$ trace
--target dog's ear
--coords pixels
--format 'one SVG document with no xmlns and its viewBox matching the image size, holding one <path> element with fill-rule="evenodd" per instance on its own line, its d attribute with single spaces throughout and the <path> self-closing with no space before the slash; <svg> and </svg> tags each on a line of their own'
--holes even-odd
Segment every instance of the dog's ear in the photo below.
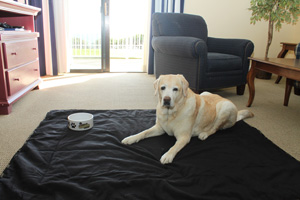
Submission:
<svg viewBox="0 0 300 200">
<path fill-rule="evenodd" d="M 183 94 L 186 98 L 187 95 L 187 92 L 189 87 L 189 83 L 188 82 L 183 75 L 179 75 L 181 80 L 183 92 Z"/>
<path fill-rule="evenodd" d="M 154 85 L 155 93 L 155 97 L 158 93 L 158 89 L 159 85 L 160 77 L 159 78 L 155 80 Z"/>
</svg>

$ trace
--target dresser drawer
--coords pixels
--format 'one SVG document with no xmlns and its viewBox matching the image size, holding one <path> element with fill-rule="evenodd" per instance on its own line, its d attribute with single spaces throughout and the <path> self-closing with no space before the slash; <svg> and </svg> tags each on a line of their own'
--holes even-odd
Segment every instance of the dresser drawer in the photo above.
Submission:
<svg viewBox="0 0 300 200">
<path fill-rule="evenodd" d="M 6 71 L 7 88 L 8 94 L 9 96 L 13 95 L 25 87 L 32 83 L 39 78 L 40 74 L 39 69 L 39 64 L 38 60 L 35 61 L 22 66 Z"/>
<path fill-rule="evenodd" d="M 37 40 L 36 39 L 32 40 L 26 40 L 14 42 L 5 42 L 1 45 L 3 45 L 3 49 L 4 55 L 3 54 L 5 67 L 7 70 L 16 66 L 21 65 L 34 60 L 39 57 L 38 56 L 38 47 Z"/>
</svg>

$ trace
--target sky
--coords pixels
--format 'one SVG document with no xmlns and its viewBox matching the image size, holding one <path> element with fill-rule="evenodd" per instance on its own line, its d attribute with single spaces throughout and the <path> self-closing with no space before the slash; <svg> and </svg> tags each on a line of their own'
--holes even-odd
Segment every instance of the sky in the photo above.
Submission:
<svg viewBox="0 0 300 200">
<path fill-rule="evenodd" d="M 148 0 L 110 0 L 110 29 L 111 37 L 116 37 L 127 36 L 138 33 L 143 33 L 145 25 L 147 21 L 148 5 Z M 100 13 L 101 5 L 101 0 L 72 0 L 69 4 L 69 12 L 70 18 L 69 23 L 70 27 L 70 31 L 76 33 L 100 33 L 101 27 L 101 17 Z"/>
</svg>

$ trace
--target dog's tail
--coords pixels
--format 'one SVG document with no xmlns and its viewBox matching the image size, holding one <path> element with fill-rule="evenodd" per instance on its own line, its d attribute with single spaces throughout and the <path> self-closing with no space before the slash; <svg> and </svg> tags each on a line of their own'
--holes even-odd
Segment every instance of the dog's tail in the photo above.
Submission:
<svg viewBox="0 0 300 200">
<path fill-rule="evenodd" d="M 238 112 L 237 121 L 238 121 L 248 118 L 254 117 L 254 115 L 251 111 L 247 110 L 241 110 L 239 111 Z"/>
</svg>

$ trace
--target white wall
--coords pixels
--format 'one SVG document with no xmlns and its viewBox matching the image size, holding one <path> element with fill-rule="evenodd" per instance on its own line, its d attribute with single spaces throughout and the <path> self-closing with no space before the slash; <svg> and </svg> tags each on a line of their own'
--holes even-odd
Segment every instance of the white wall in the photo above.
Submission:
<svg viewBox="0 0 300 200">
<path fill-rule="evenodd" d="M 188 14 L 193 14 L 202 16 L 206 21 L 208 29 L 208 35 L 211 37 L 234 38 L 240 38 L 249 39 L 254 43 L 255 47 L 253 56 L 258 57 L 264 57 L 267 41 L 268 23 L 264 21 L 258 22 L 254 25 L 250 24 L 251 11 L 247 10 L 250 6 L 250 0 L 185 0 L 184 12 Z M 280 42 L 299 43 L 300 41 L 300 21 L 295 25 L 287 24 L 283 24 L 282 28 L 280 32 L 274 31 L 273 41 L 269 53 L 269 57 L 277 57 L 277 56 L 281 49 Z M 294 57 L 293 53 L 289 53 L 288 57 Z"/>
</svg>

